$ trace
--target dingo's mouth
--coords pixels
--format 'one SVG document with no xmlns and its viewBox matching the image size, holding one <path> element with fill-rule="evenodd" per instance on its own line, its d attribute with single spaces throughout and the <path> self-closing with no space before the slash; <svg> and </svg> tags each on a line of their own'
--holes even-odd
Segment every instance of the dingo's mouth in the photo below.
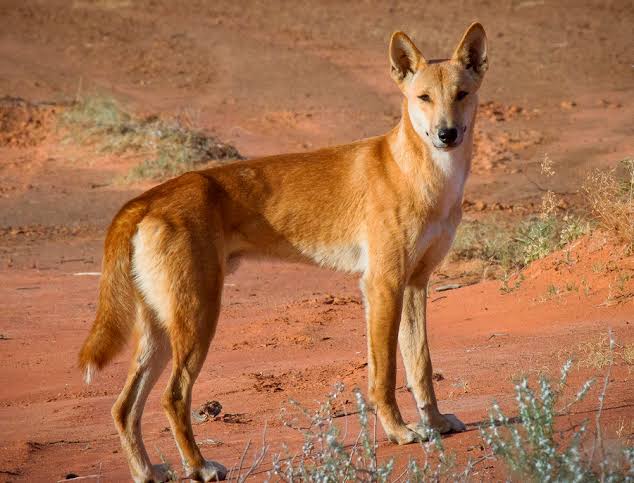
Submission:
<svg viewBox="0 0 634 483">
<path fill-rule="evenodd" d="M 445 143 L 433 142 L 434 147 L 441 150 L 446 151 L 450 151 L 455 148 L 461 145 L 463 140 L 459 140 L 450 144 Z"/>
</svg>

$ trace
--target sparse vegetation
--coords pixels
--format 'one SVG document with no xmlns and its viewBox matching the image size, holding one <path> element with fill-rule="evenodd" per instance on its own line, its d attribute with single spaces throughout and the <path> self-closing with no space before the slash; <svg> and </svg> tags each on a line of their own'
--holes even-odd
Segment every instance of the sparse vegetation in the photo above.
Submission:
<svg viewBox="0 0 634 483">
<path fill-rule="evenodd" d="M 334 422 L 341 415 L 337 407 L 344 389 L 343 385 L 338 383 L 335 389 L 317 409 L 312 411 L 295 402 L 291 402 L 298 415 L 290 417 L 287 411 L 283 412 L 284 425 L 303 433 L 304 443 L 299 454 L 291 456 L 288 450 L 283 454 L 273 454 L 273 467 L 269 474 L 268 481 L 290 481 L 325 482 L 359 481 L 368 482 L 407 481 L 413 482 L 436 481 L 448 479 L 452 481 L 468 481 L 477 461 L 470 461 L 462 470 L 456 470 L 454 455 L 446 453 L 439 434 L 433 431 L 429 431 L 429 442 L 423 445 L 423 458 L 420 462 L 411 458 L 406 468 L 400 475 L 394 475 L 394 459 L 380 463 L 377 457 L 376 426 L 378 422 L 359 390 L 355 390 L 356 413 L 360 429 L 353 446 L 346 444 L 347 434 L 347 415 L 343 432 Z"/>
<path fill-rule="evenodd" d="M 505 271 L 501 277 L 502 282 L 500 288 L 500 292 L 504 294 L 512 293 L 514 291 L 520 288 L 525 278 L 521 272 L 516 272 L 512 274 Z"/>
<path fill-rule="evenodd" d="M 507 417 L 497 403 L 493 404 L 488 421 L 481 426 L 480 431 L 484 453 L 479 459 L 471 460 L 462 468 L 457 468 L 455 455 L 446 451 L 438 434 L 430 431 L 428 443 L 422 445 L 422 460 L 411 459 L 401 475 L 393 475 L 394 460 L 378 463 L 376 451 L 376 418 L 371 428 L 371 412 L 359 391 L 354 391 L 360 430 L 353 446 L 346 445 L 347 420 L 343 434 L 334 420 L 341 415 L 336 406 L 344 388 L 339 383 L 332 394 L 313 412 L 296 403 L 292 403 L 300 416 L 289 420 L 286 412 L 285 425 L 304 434 L 304 443 L 300 454 L 292 456 L 288 453 L 273 455 L 273 468 L 269 474 L 269 481 L 309 481 L 313 482 L 356 481 L 469 481 L 483 478 L 474 471 L 482 461 L 495 460 L 507 468 L 509 478 L 521 481 L 634 482 L 634 448 L 612 443 L 609 451 L 604 447 L 600 420 L 613 358 L 609 357 L 608 370 L 599 397 L 599 407 L 596 415 L 594 432 L 590 428 L 587 420 L 562 430 L 557 423 L 557 417 L 570 414 L 572 409 L 586 397 L 594 384 L 593 380 L 586 381 L 572 397 L 568 397 L 568 376 L 573 364 L 570 359 L 563 365 L 558 381 L 552 382 L 544 373 L 539 376 L 539 391 L 532 389 L 525 375 L 515 385 L 517 416 Z M 614 351 L 615 343 L 611 338 L 605 340 L 610 353 Z"/>
<path fill-rule="evenodd" d="M 613 364 L 620 358 L 626 365 L 634 365 L 634 344 L 629 344 L 622 346 L 616 346 L 612 347 L 609 338 L 605 337 L 599 339 L 594 341 L 589 341 L 579 344 L 578 351 L 580 355 L 579 364 L 582 367 L 598 369 L 602 369 Z"/>
<path fill-rule="evenodd" d="M 482 260 L 486 263 L 499 266 L 505 271 L 520 269 L 532 262 L 545 257 L 554 251 L 562 248 L 573 241 L 590 232 L 590 227 L 589 223 L 574 215 L 559 216 L 555 214 L 544 216 L 534 216 L 525 219 L 515 226 L 510 226 L 498 220 L 464 222 L 459 227 L 453 247 L 452 255 L 453 259 L 470 259 L 477 258 Z"/>
<path fill-rule="evenodd" d="M 605 301 L 604 300 L 603 305 L 608 306 L 617 305 L 621 303 L 624 303 L 634 297 L 634 291 L 632 291 L 627 283 L 632 279 L 632 274 L 625 272 L 619 272 L 613 282 L 609 284 L 608 290 L 608 294 Z"/>
<path fill-rule="evenodd" d="M 67 140 L 85 144 L 94 144 L 99 152 L 112 152 L 120 154 L 130 152 L 149 155 L 150 157 L 132 169 L 126 178 L 128 182 L 143 179 L 160 179 L 170 177 L 196 168 L 205 162 L 241 159 L 240 154 L 233 146 L 223 143 L 175 120 L 166 121 L 156 116 L 137 118 L 127 112 L 112 97 L 92 96 L 78 101 L 60 114 L 60 123 L 67 133 Z"/>
<path fill-rule="evenodd" d="M 628 254 L 634 253 L 634 159 L 626 159 L 614 170 L 594 170 L 582 186 L 591 210 L 584 216 L 568 213 L 562 215 L 558 209 L 561 200 L 549 189 L 542 197 L 541 212 L 526 218 L 515 224 L 492 218 L 463 222 L 458 229 L 451 256 L 455 260 L 466 260 L 479 259 L 486 265 L 501 268 L 495 273 L 503 282 L 502 292 L 510 292 L 514 289 L 508 282 L 510 272 L 516 272 L 532 262 L 545 257 L 554 251 L 563 249 L 579 238 L 590 233 L 595 223 L 612 234 L 621 242 L 626 244 Z M 547 155 L 541 163 L 542 174 L 548 178 L 556 174 L 552 160 Z M 622 289 L 620 280 L 615 287 L 618 294 L 615 299 L 630 298 Z M 596 274 L 604 269 L 597 261 L 592 268 Z"/>
<path fill-rule="evenodd" d="M 583 190 L 590 205 L 591 211 L 602 227 L 614 235 L 620 241 L 626 244 L 629 253 L 634 253 L 634 159 L 625 159 L 619 168 L 607 171 L 596 169 L 589 175 L 584 185 Z"/>
<path fill-rule="evenodd" d="M 559 237 L 560 228 L 559 223 L 559 219 L 554 216 L 550 216 L 534 218 L 521 224 L 516 235 L 515 240 L 517 244 L 518 259 L 516 261 L 520 266 L 524 266 L 536 260 L 543 258 L 556 249 L 560 248 Z"/>
<path fill-rule="evenodd" d="M 512 256 L 509 245 L 511 241 L 511 230 L 498 220 L 494 219 L 485 221 L 463 221 L 458 228 L 452 249 L 452 259 L 480 259 L 488 263 L 497 265 L 508 266 Z"/>
<path fill-rule="evenodd" d="M 478 465 L 484 462 L 495 463 L 506 471 L 506 481 L 549 482 L 619 482 L 634 483 L 634 451 L 622 420 L 609 444 L 604 444 L 604 428 L 600 422 L 613 366 L 619 354 L 626 364 L 634 363 L 634 346 L 630 344 L 619 348 L 610 332 L 596 343 L 582 344 L 579 349 L 590 359 L 582 359 L 580 365 L 606 370 L 598 395 L 598 406 L 593 418 L 575 422 L 570 426 L 561 426 L 567 416 L 583 414 L 575 410 L 596 385 L 593 379 L 587 380 L 572 394 L 567 379 L 574 365 L 570 358 L 564 363 L 556 380 L 548 375 L 548 368 L 529 371 L 538 377 L 538 389 L 532 388 L 525 373 L 513 378 L 516 406 L 513 417 L 509 415 L 494 401 L 488 419 L 479 425 L 481 455 L 461 466 L 457 464 L 456 454 L 445 449 L 440 433 L 429 430 L 419 458 L 410 458 L 404 470 L 395 475 L 395 462 L 393 457 L 381 462 L 377 454 L 377 416 L 358 389 L 352 390 L 356 409 L 347 414 L 343 383 L 337 383 L 327 399 L 312 410 L 295 401 L 290 400 L 290 407 L 281 409 L 284 426 L 302 434 L 304 440 L 299 452 L 294 454 L 284 445 L 283 452 L 272 454 L 272 466 L 265 481 L 274 482 L 397 482 L 484 481 L 490 476 L 480 472 Z M 252 441 L 246 444 L 239 462 L 231 470 L 228 479 L 244 483 L 260 467 L 270 447 L 267 443 L 265 426 L 261 446 L 254 456 L 252 465 L 243 473 L 243 465 Z M 165 477 L 170 481 L 177 481 L 179 477 L 157 448 Z M 360 429 L 354 438 L 349 437 L 349 418 L 355 414 Z M 459 381 L 458 387 L 467 388 L 467 382 Z"/>
<path fill-rule="evenodd" d="M 594 383 L 590 380 L 584 383 L 569 403 L 562 402 L 572 361 L 568 361 L 563 367 L 558 384 L 553 384 L 547 377 L 539 377 L 539 392 L 534 391 L 524 377 L 515 387 L 518 416 L 513 418 L 506 417 L 498 405 L 494 404 L 488 424 L 481 429 L 482 438 L 497 458 L 504 462 L 511 475 L 519 481 L 585 481 L 634 481 L 634 448 L 625 446 L 616 447 L 609 452 L 604 449 L 600 419 L 609 377 L 609 368 L 599 399 L 599 407 L 596 414 L 594 435 L 588 430 L 588 420 L 564 432 L 556 428 L 556 417 L 570 413 L 571 408 L 585 398 Z"/>
<path fill-rule="evenodd" d="M 357 407 L 360 430 L 354 446 L 349 450 L 344 443 L 347 434 L 341 434 L 339 427 L 335 423 L 335 409 L 344 388 L 342 384 L 337 384 L 335 389 L 315 411 L 311 411 L 291 400 L 292 405 L 299 413 L 291 418 L 285 410 L 283 417 L 285 426 L 298 430 L 304 435 L 304 442 L 301 453 L 294 457 L 274 455 L 271 476 L 287 481 L 387 481 L 393 469 L 393 459 L 378 465 L 376 454 L 376 434 L 370 430 L 370 410 L 360 392 L 354 391 Z M 307 423 L 307 427 L 301 426 Z"/>
<path fill-rule="evenodd" d="M 492 407 L 488 424 L 481 429 L 482 438 L 492 450 L 493 454 L 502 460 L 514 476 L 522 481 L 584 481 L 587 477 L 588 469 L 581 456 L 581 444 L 587 427 L 584 423 L 572 434 L 567 443 L 558 439 L 555 427 L 555 419 L 559 412 L 557 405 L 565 387 L 568 374 L 572 364 L 569 360 L 562 368 L 559 384 L 554 387 L 544 375 L 539 378 L 540 391 L 538 395 L 529 385 L 527 378 L 523 378 L 515 385 L 516 399 L 518 406 L 518 415 L 515 419 L 507 417 L 496 402 Z M 583 399 L 592 385 L 592 381 L 587 381 L 566 409 Z"/>
</svg>

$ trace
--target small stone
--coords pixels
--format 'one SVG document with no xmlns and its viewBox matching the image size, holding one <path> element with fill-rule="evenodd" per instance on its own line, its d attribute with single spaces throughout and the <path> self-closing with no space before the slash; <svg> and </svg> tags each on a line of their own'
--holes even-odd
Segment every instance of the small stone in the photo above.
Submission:
<svg viewBox="0 0 634 483">
<path fill-rule="evenodd" d="M 192 412 L 193 419 L 197 422 L 203 422 L 214 418 L 219 415 L 222 410 L 222 406 L 220 402 L 213 400 L 215 401 L 208 401 Z"/>
<path fill-rule="evenodd" d="M 481 200 L 477 200 L 474 205 L 474 209 L 477 211 L 483 211 L 487 208 L 487 204 L 483 201 Z"/>
</svg>

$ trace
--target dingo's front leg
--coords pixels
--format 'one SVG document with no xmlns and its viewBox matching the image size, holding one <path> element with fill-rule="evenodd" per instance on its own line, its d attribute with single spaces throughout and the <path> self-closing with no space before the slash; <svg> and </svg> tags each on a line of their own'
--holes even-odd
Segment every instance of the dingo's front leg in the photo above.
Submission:
<svg viewBox="0 0 634 483">
<path fill-rule="evenodd" d="M 368 381 L 369 385 L 368 396 L 371 404 L 375 406 L 379 419 L 389 439 L 400 444 L 407 444 L 417 440 L 417 435 L 405 425 L 396 402 L 395 393 L 396 369 L 396 352 L 403 293 L 398 283 L 391 283 L 384 277 L 378 275 L 366 277 L 362 285 L 365 298 L 367 326 L 368 356 Z"/>
<path fill-rule="evenodd" d="M 466 426 L 452 414 L 443 415 L 439 412 L 432 379 L 432 365 L 428 346 L 426 328 L 426 311 L 427 283 L 426 282 L 421 287 L 409 286 L 405 289 L 403 299 L 403 308 L 398 339 L 405 366 L 408 384 L 416 402 L 421 418 L 420 423 L 408 425 L 409 428 L 415 431 L 423 437 L 427 437 L 427 429 L 433 429 L 441 433 L 464 431 Z"/>
</svg>

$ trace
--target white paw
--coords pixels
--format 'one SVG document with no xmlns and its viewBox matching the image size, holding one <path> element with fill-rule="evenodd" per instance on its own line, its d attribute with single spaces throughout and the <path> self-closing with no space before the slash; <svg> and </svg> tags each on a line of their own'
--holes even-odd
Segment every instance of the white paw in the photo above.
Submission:
<svg viewBox="0 0 634 483">
<path fill-rule="evenodd" d="M 408 426 L 407 427 L 403 426 L 398 429 L 400 430 L 389 433 L 386 432 L 388 437 L 388 440 L 399 445 L 404 445 L 412 443 L 420 440 L 420 436 Z"/>
</svg>

